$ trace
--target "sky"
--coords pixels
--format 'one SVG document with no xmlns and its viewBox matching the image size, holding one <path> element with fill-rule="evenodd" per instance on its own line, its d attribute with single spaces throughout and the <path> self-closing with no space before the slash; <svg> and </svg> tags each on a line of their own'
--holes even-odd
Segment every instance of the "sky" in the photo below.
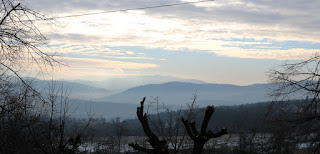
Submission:
<svg viewBox="0 0 320 154">
<path fill-rule="evenodd" d="M 268 81 L 267 75 L 269 70 L 286 61 L 297 61 L 306 59 L 320 52 L 320 0 L 314 0 L 276 0 L 219 0 L 167 7 L 138 10 L 120 11 L 116 10 L 130 9 L 187 2 L 196 2 L 197 0 L 55 0 L 26 0 L 21 3 L 50 17 L 56 17 L 51 23 L 36 20 L 36 24 L 44 35 L 50 40 L 49 45 L 39 48 L 48 53 L 55 53 L 62 56 L 68 67 L 60 67 L 53 72 L 54 78 L 71 80 L 75 79 L 90 80 L 103 80 L 109 78 L 120 77 L 154 75 L 169 76 L 188 79 L 197 79 L 212 83 L 226 83 L 240 85 L 247 85 L 257 83 L 264 83 Z M 86 14 L 89 13 L 99 13 L 92 15 L 58 18 L 66 16 Z M 115 11 L 110 13 L 100 13 L 98 12 Z"/>
</svg>

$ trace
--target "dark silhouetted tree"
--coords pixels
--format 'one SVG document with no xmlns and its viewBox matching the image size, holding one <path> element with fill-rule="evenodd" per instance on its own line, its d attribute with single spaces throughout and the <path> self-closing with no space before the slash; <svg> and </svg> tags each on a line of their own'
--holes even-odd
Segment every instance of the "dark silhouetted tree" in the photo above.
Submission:
<svg viewBox="0 0 320 154">
<path fill-rule="evenodd" d="M 136 150 L 148 153 L 161 154 L 168 154 L 169 152 L 168 146 L 166 140 L 160 140 L 156 134 L 150 129 L 148 118 L 148 115 L 143 111 L 144 107 L 145 100 L 146 98 L 144 97 L 142 101 L 140 103 L 140 107 L 137 107 L 137 116 L 142 126 L 145 133 L 149 139 L 148 140 L 153 149 L 150 149 L 139 146 L 141 145 L 131 143 L 131 144 L 128 145 L 130 146 Z"/>
<path fill-rule="evenodd" d="M 313 152 L 320 152 L 320 112 L 319 108 L 320 100 L 320 55 L 315 55 L 309 59 L 298 62 L 292 63 L 286 63 L 276 68 L 271 70 L 269 74 L 270 82 L 273 83 L 272 91 L 271 95 L 280 100 L 296 99 L 303 100 L 303 103 L 287 103 L 282 109 L 280 118 L 273 119 L 279 123 L 275 125 L 278 125 L 287 126 L 288 130 L 294 129 L 291 134 L 286 135 L 279 133 L 284 136 L 282 136 L 283 140 L 288 140 L 290 137 L 296 140 L 290 140 L 291 143 L 295 142 L 296 145 L 303 144 L 307 143 L 309 149 Z M 279 139 L 280 136 L 275 138 Z"/>
<path fill-rule="evenodd" d="M 206 130 L 210 119 L 214 111 L 214 106 L 208 106 L 206 109 L 204 118 L 202 123 L 200 133 L 196 128 L 195 122 L 191 122 L 182 118 L 181 119 L 183 123 L 184 124 L 188 134 L 193 141 L 194 143 L 192 154 L 200 154 L 203 152 L 203 148 L 206 142 L 211 139 L 219 137 L 225 134 L 227 134 L 227 130 L 228 129 L 224 128 L 218 133 L 214 133 L 210 130 L 208 131 Z"/>
</svg>

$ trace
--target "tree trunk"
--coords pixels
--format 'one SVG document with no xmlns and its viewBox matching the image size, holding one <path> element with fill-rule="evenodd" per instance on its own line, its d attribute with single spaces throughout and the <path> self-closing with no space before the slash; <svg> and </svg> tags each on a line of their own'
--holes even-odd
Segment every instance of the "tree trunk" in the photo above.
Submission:
<svg viewBox="0 0 320 154">
<path fill-rule="evenodd" d="M 220 132 L 216 133 L 213 133 L 213 132 L 209 130 L 208 132 L 206 131 L 208 124 L 209 121 L 214 111 L 214 107 L 212 106 L 208 106 L 205 113 L 204 119 L 201 126 L 201 130 L 200 132 L 196 129 L 195 122 L 190 122 L 187 120 L 183 118 L 181 118 L 182 121 L 190 138 L 194 141 L 194 145 L 192 154 L 201 154 L 203 151 L 203 147 L 207 141 L 211 139 L 212 138 L 216 138 L 228 133 L 226 128 L 223 128 Z"/>
<path fill-rule="evenodd" d="M 193 149 L 192 154 L 200 154 L 204 151 L 203 150 L 204 143 L 196 143 L 195 141 Z"/>
<path fill-rule="evenodd" d="M 168 142 L 164 139 L 160 140 L 156 134 L 150 129 L 148 122 L 148 117 L 146 113 L 143 113 L 145 98 L 146 100 L 145 96 L 142 101 L 140 103 L 140 107 L 137 107 L 137 116 L 142 126 L 145 133 L 149 139 L 148 140 L 148 141 L 153 148 L 154 149 L 148 149 L 140 146 L 140 145 L 132 143 L 128 145 L 130 146 L 136 150 L 148 153 L 161 154 L 169 154 L 169 149 L 167 143 Z"/>
</svg>

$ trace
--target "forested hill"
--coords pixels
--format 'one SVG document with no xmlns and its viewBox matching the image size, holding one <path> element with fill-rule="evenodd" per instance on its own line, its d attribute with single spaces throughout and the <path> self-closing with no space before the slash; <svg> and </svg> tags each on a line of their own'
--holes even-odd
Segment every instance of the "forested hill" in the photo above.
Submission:
<svg viewBox="0 0 320 154">
<path fill-rule="evenodd" d="M 215 107 L 215 111 L 212 116 L 207 129 L 219 131 L 222 127 L 226 127 L 229 133 L 249 132 L 253 130 L 256 132 L 263 132 L 267 130 L 268 122 L 272 121 L 281 111 L 283 109 L 288 108 L 292 108 L 292 106 L 297 106 L 298 104 L 302 104 L 303 100 L 290 100 L 292 101 L 280 102 L 263 102 L 259 103 L 238 105 L 230 106 L 221 106 Z M 169 114 L 168 112 L 161 112 L 158 114 L 153 114 L 149 115 L 150 123 L 151 127 L 156 131 L 154 124 L 156 124 L 158 129 L 162 127 L 158 125 L 163 123 L 163 128 L 168 128 L 170 124 L 170 116 L 174 123 L 179 123 L 180 127 L 184 129 L 180 119 L 181 117 L 185 117 L 189 110 L 182 110 L 180 111 L 174 111 Z M 133 119 L 128 119 L 121 121 L 124 126 L 126 131 L 123 133 L 126 135 L 144 135 L 141 125 L 136 117 L 133 117 Z M 103 119 L 101 119 L 91 126 L 98 132 L 103 132 L 103 134 L 98 133 L 96 134 L 103 135 L 113 135 L 117 129 L 113 126 L 115 126 L 115 121 L 111 122 L 107 122 Z M 197 115 L 193 120 L 196 121 L 196 125 L 199 130 L 205 113 L 205 108 L 199 108 L 194 111 Z M 159 118 L 162 118 L 160 123 Z"/>
</svg>

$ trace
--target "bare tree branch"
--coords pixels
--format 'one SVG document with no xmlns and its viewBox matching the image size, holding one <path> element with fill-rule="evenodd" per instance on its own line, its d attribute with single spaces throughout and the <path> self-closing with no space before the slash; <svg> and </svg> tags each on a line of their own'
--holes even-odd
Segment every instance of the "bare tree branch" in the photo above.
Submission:
<svg viewBox="0 0 320 154">
<path fill-rule="evenodd" d="M 182 118 L 181 119 L 186 129 L 188 134 L 193 141 L 194 141 L 193 154 L 201 154 L 203 151 L 203 147 L 207 141 L 211 139 L 212 138 L 216 138 L 228 133 L 226 128 L 224 128 L 218 133 L 216 133 L 216 134 L 211 131 L 206 132 L 207 127 L 210 119 L 214 111 L 214 107 L 212 106 L 208 106 L 206 109 L 204 119 L 201 126 L 201 130 L 200 135 L 195 126 L 195 122 L 189 122 L 189 121 Z"/>
<path fill-rule="evenodd" d="M 282 110 L 280 118 L 275 118 L 273 123 L 276 125 L 280 125 L 284 126 L 289 130 L 291 130 L 291 134 L 282 134 L 277 137 L 283 140 L 290 135 L 294 134 L 293 142 L 299 143 L 312 142 L 316 144 L 308 148 L 316 151 L 316 146 L 320 146 L 320 139 L 317 137 L 320 133 L 319 125 L 320 121 L 320 111 L 318 107 L 320 102 L 320 73 L 319 75 L 320 67 L 320 55 L 316 55 L 306 60 L 303 60 L 299 62 L 290 64 L 286 63 L 278 67 L 273 69 L 269 72 L 269 76 L 270 82 L 274 86 L 270 88 L 272 89 L 271 96 L 274 96 L 276 100 L 283 100 L 296 99 L 301 100 L 301 103 L 297 105 L 297 104 L 290 103 Z M 274 126 L 276 131 L 284 129 Z M 290 105 L 295 107 L 289 107 Z"/>
<path fill-rule="evenodd" d="M 153 153 L 158 154 L 162 153 L 164 154 L 169 153 L 168 145 L 167 144 L 166 140 L 159 140 L 159 139 L 156 134 L 152 131 L 151 130 L 148 122 L 148 118 L 147 114 L 143 112 L 145 100 L 146 98 L 144 97 L 142 101 L 140 103 L 140 107 L 137 107 L 137 116 L 142 126 L 145 133 L 149 139 L 148 140 L 148 141 L 153 148 L 152 151 Z M 133 145 L 134 146 L 133 148 L 138 147 L 134 145 L 136 144 L 129 144 L 129 146 Z"/>
</svg>

